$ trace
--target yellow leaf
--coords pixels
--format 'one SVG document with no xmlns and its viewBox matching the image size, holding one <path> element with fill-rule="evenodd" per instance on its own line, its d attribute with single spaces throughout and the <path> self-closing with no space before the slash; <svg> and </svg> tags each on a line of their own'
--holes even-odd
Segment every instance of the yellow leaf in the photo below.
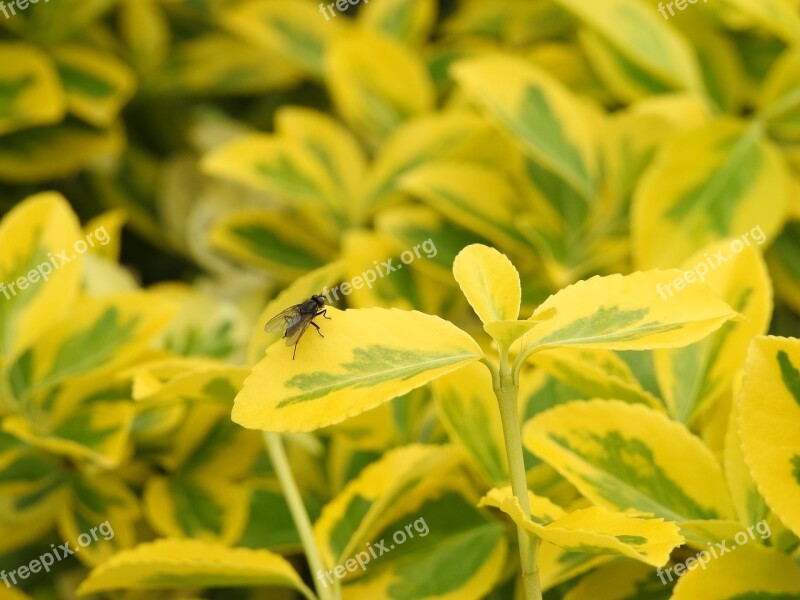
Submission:
<svg viewBox="0 0 800 600">
<path fill-rule="evenodd" d="M 273 54 L 266 54 L 256 51 L 251 43 L 225 34 L 209 33 L 180 42 L 171 48 L 165 65 L 155 70 L 150 84 L 156 94 L 175 95 L 202 95 L 207 96 L 230 95 L 253 95 L 278 91 L 297 85 L 300 78 L 298 71 L 281 57 Z"/>
<path fill-rule="evenodd" d="M 151 361 L 137 364 L 127 370 L 120 373 L 120 378 L 133 378 L 133 398 L 137 400 L 147 400 L 158 397 L 161 391 L 172 379 L 179 378 L 187 373 L 197 373 L 222 366 L 217 360 L 195 357 L 178 357 L 170 358 L 155 356 Z"/>
<path fill-rule="evenodd" d="M 627 600 L 645 594 L 652 594 L 654 598 L 661 590 L 661 584 L 656 577 L 657 573 L 650 567 L 642 563 L 626 562 L 619 562 L 602 566 L 583 578 L 564 596 L 564 600 Z M 668 588 L 663 588 L 664 598 L 668 592 Z"/>
<path fill-rule="evenodd" d="M 521 199 L 509 180 L 502 172 L 481 165 L 451 161 L 437 161 L 420 167 L 405 175 L 400 182 L 401 188 L 418 197 L 456 223 L 504 247 L 522 253 L 528 252 L 531 248 L 515 226 L 515 220 L 522 208 Z"/>
<path fill-rule="evenodd" d="M 188 407 L 184 404 L 179 404 L 144 406 L 140 404 L 136 407 L 136 429 L 132 432 L 136 443 L 145 446 L 160 446 L 164 439 L 174 434 L 183 426 Z"/>
<path fill-rule="evenodd" d="M 634 103 L 626 110 L 618 112 L 610 119 L 604 137 L 604 158 L 608 174 L 605 183 L 610 192 L 606 201 L 608 211 L 612 214 L 625 209 L 630 201 L 630 196 L 643 173 L 660 147 L 677 133 L 699 127 L 710 120 L 709 107 L 699 99 L 687 93 L 653 96 Z"/>
<path fill-rule="evenodd" d="M 419 300 L 420 286 L 416 283 L 414 270 L 403 263 L 384 235 L 364 229 L 353 229 L 343 234 L 341 251 L 345 267 L 343 283 L 332 290 L 329 297 L 333 297 L 335 301 L 346 296 L 348 306 L 355 308 L 381 307 L 408 310 L 421 307 Z M 416 257 L 411 253 L 412 261 Z"/>
<path fill-rule="evenodd" d="M 330 454 L 332 456 L 330 470 L 336 473 L 336 478 L 340 480 L 345 479 L 348 474 L 346 470 L 354 466 L 348 461 L 356 458 L 353 454 L 361 452 L 380 452 L 395 445 L 399 438 L 397 428 L 397 424 L 394 419 L 397 403 L 406 401 L 410 398 L 406 395 L 393 400 L 342 422 L 319 431 L 320 435 L 330 434 L 334 439 Z"/>
<path fill-rule="evenodd" d="M 451 446 L 412 446 L 395 449 L 364 469 L 342 492 L 327 505 L 315 526 L 315 533 L 326 565 L 347 564 L 348 559 L 358 558 L 369 563 L 363 570 L 357 568 L 346 576 L 344 594 L 348 598 L 396 598 L 470 600 L 482 598 L 498 581 L 507 552 L 506 536 L 502 526 L 474 507 L 477 497 L 463 468 L 462 455 Z M 443 562 L 451 566 L 434 579 L 417 577 L 417 572 L 434 572 Z M 370 557 L 370 546 L 375 557 Z"/>
<path fill-rule="evenodd" d="M 181 356 L 199 356 L 212 357 L 219 360 L 227 360 L 237 356 L 237 352 L 246 339 L 248 330 L 251 324 L 249 315 L 245 318 L 241 303 L 223 297 L 222 287 L 216 289 L 212 286 L 209 290 L 187 284 L 166 282 L 150 287 L 151 291 L 167 301 L 180 307 L 180 311 L 162 333 L 157 342 L 158 346 L 173 354 Z"/>
<path fill-rule="evenodd" d="M 598 181 L 598 134 L 595 118 L 588 107 L 551 76 L 533 65 L 513 57 L 496 55 L 468 60 L 456 65 L 453 69 L 456 80 L 487 109 L 490 115 L 506 128 L 529 155 L 569 184 L 574 190 L 587 199 L 595 197 Z"/>
<path fill-rule="evenodd" d="M 669 559 L 670 552 L 684 541 L 676 524 L 657 519 L 646 519 L 630 516 L 595 506 L 566 513 L 559 507 L 548 500 L 528 492 L 531 514 L 527 516 L 509 487 L 491 489 L 481 500 L 478 506 L 492 506 L 503 511 L 520 527 L 535 534 L 540 538 L 567 550 L 604 554 L 615 554 L 629 557 L 654 566 L 664 565 Z"/>
<path fill-rule="evenodd" d="M 134 382 L 134 398 L 142 402 L 163 403 L 181 402 L 187 400 L 196 401 L 200 400 L 218 403 L 223 406 L 230 406 L 234 397 L 241 387 L 248 372 L 244 367 L 231 366 L 221 362 L 189 359 L 185 363 L 185 367 L 175 374 L 166 375 L 163 370 L 163 366 L 159 364 L 153 365 L 143 370 L 137 370 Z"/>
<path fill-rule="evenodd" d="M 124 63 L 116 59 L 108 53 L 92 50 L 82 45 L 61 45 L 53 50 L 57 66 L 66 94 L 67 107 L 71 113 L 97 127 L 109 126 L 117 117 L 122 108 L 134 94 L 136 83 L 135 76 Z"/>
<path fill-rule="evenodd" d="M 657 79 L 672 86 L 693 91 L 702 91 L 702 86 L 699 68 L 685 39 L 663 21 L 661 16 L 643 4 L 626 0 L 607 0 L 601 4 L 591 5 L 579 0 L 556 0 L 558 4 L 571 12 L 589 27 L 611 43 L 622 55 Z"/>
<path fill-rule="evenodd" d="M 413 116 L 425 113 L 434 107 L 434 89 L 424 65 L 419 57 L 400 42 L 373 31 L 362 29 L 351 29 L 341 32 L 334 38 L 325 57 L 326 77 L 331 95 L 338 110 L 351 127 L 370 141 L 376 142 L 385 138 L 403 122 Z"/>
<path fill-rule="evenodd" d="M 727 238 L 748 235 L 758 227 L 768 243 L 778 233 L 784 222 L 789 192 L 789 176 L 776 147 L 764 137 L 759 128 L 753 124 L 728 118 L 720 118 L 704 126 L 676 136 L 666 144 L 638 183 L 632 206 L 632 251 L 639 268 L 674 267 L 708 244 Z"/>
<path fill-rule="evenodd" d="M 545 591 L 598 567 L 616 558 L 610 555 L 601 555 L 567 551 L 555 545 L 542 541 L 539 546 L 539 556 L 538 554 L 542 590 Z M 632 562 L 629 564 L 646 566 L 642 563 Z"/>
<path fill-rule="evenodd" d="M 236 399 L 232 416 L 234 421 L 245 427 L 273 431 L 309 431 L 338 422 L 367 410 L 480 358 L 483 354 L 475 341 L 465 333 L 443 319 L 414 311 L 378 308 L 342 311 L 327 306 L 328 320 L 321 320 L 324 338 L 309 330 L 301 340 L 296 360 L 292 360 L 292 351 L 281 340 L 269 347 L 264 358 L 255 366 Z"/>
<path fill-rule="evenodd" d="M 36 420 L 22 415 L 9 415 L 2 423 L 3 430 L 35 447 L 51 454 L 71 458 L 78 462 L 88 460 L 105 468 L 117 467 L 125 456 L 135 410 L 130 401 L 130 385 L 126 382 L 117 382 L 107 376 L 96 377 L 73 378 L 66 381 L 54 392 L 31 399 L 30 404 L 35 407 Z"/>
<path fill-rule="evenodd" d="M 499 321 L 512 321 L 518 318 L 521 299 L 521 285 L 518 273 L 508 257 L 493 248 L 477 244 L 473 244 L 465 248 L 457 255 L 453 265 L 453 274 L 460 287 L 473 309 L 484 324 Z"/>
<path fill-rule="evenodd" d="M 756 102 L 760 114 L 767 121 L 770 133 L 782 139 L 796 140 L 798 134 L 797 117 L 800 100 L 798 96 L 798 73 L 800 73 L 800 50 L 795 46 L 791 46 L 777 57 L 770 69 L 765 80 L 758 90 Z"/>
<path fill-rule="evenodd" d="M 0 47 L 0 64 L 5 65 L 0 80 L 2 91 L 0 98 L 0 135 L 35 125 L 51 124 L 60 121 L 66 108 L 63 92 L 54 66 L 47 56 L 34 46 L 18 43 L 2 43 Z"/>
<path fill-rule="evenodd" d="M 366 27 L 377 30 L 411 44 L 417 45 L 425 42 L 436 24 L 437 12 L 437 2 L 433 0 L 386 0 L 382 2 L 366 3 L 358 13 L 358 21 Z"/>
<path fill-rule="evenodd" d="M 726 0 L 726 4 L 741 15 L 746 15 L 755 27 L 761 28 L 774 34 L 791 46 L 796 45 L 800 40 L 800 18 L 797 14 L 795 3 L 784 0 Z"/>
<path fill-rule="evenodd" d="M 320 169 L 325 170 L 337 192 L 336 200 L 341 204 L 335 208 L 350 215 L 350 222 L 360 223 L 363 218 L 363 208 L 360 204 L 362 187 L 366 169 L 366 158 L 363 151 L 350 131 L 327 114 L 302 108 L 288 107 L 278 111 L 275 117 L 275 127 L 278 134 L 308 150 Z"/>
<path fill-rule="evenodd" d="M 57 473 L 57 467 L 52 459 L 46 460 L 42 454 L 14 452 L 0 454 L 0 463 L 6 480 L 2 485 L 0 496 L 0 553 L 4 554 L 34 544 L 53 529 L 59 509 L 64 505 L 68 498 L 67 490 L 62 486 L 54 486 L 47 480 Z M 21 481 L 13 481 L 12 469 L 16 470 Z M 36 467 L 36 473 L 32 472 L 31 466 Z M 51 467 L 47 471 L 41 467 Z"/>
<path fill-rule="evenodd" d="M 34 599 L 20 591 L 18 591 L 14 588 L 7 588 L 3 587 L 5 588 L 0 588 L 0 600 L 32 600 Z"/>
<path fill-rule="evenodd" d="M 752 247 L 745 247 L 737 253 L 730 254 L 728 261 L 709 272 L 705 258 L 730 249 L 731 239 L 718 244 L 714 244 L 687 260 L 683 265 L 684 273 L 682 278 L 703 281 L 723 300 L 745 318 L 741 320 L 730 321 L 704 340 L 680 349 L 656 350 L 653 356 L 660 389 L 670 413 L 679 421 L 690 423 L 730 386 L 735 373 L 743 366 L 748 344 L 753 337 L 766 332 L 772 311 L 772 290 L 766 266 L 759 251 Z"/>
<path fill-rule="evenodd" d="M 19 396 L 30 395 L 70 378 L 90 372 L 97 375 L 110 372 L 142 356 L 155 336 L 162 330 L 174 315 L 174 305 L 158 298 L 154 293 L 134 292 L 96 299 L 84 297 L 75 306 L 68 319 L 63 319 L 54 326 L 47 337 L 37 342 L 23 358 L 31 362 L 29 380 L 21 382 L 16 391 Z"/>
<path fill-rule="evenodd" d="M 84 168 L 89 162 L 102 158 L 112 158 L 120 153 L 124 143 L 124 133 L 118 122 L 103 131 L 74 120 L 66 120 L 56 125 L 46 125 L 12 133 L 3 137 L 3 142 L 0 146 L 0 179 L 17 183 L 38 183 L 69 176 Z"/>
<path fill-rule="evenodd" d="M 79 596 L 114 590 L 139 590 L 224 587 L 248 587 L 277 586 L 295 589 L 311 600 L 315 598 L 288 562 L 280 556 L 266 550 L 232 549 L 220 545 L 194 540 L 163 539 L 150 543 L 142 544 L 131 550 L 121 552 L 94 570 L 78 589 Z"/>
<path fill-rule="evenodd" d="M 644 388 L 634 375 L 629 366 L 617 353 L 609 350 L 597 350 L 578 347 L 579 348 L 558 348 L 536 353 L 531 361 L 562 382 L 592 398 L 614 399 L 643 404 L 663 412 L 663 405 L 660 400 Z"/>
<path fill-rule="evenodd" d="M 125 41 L 130 53 L 131 61 L 136 67 L 138 71 L 146 74 L 153 72 L 162 64 L 169 52 L 170 34 L 168 22 L 163 10 L 156 0 L 126 0 L 119 6 L 119 27 L 121 38 Z"/>
<path fill-rule="evenodd" d="M 81 553 L 76 553 L 76 558 L 88 566 L 95 566 L 112 557 L 115 553 L 135 545 L 137 538 L 136 525 L 139 520 L 139 506 L 137 497 L 118 479 L 109 475 L 96 475 L 92 477 L 75 476 L 70 479 L 69 500 L 60 506 L 58 512 L 58 528 L 60 536 L 73 548 L 79 548 Z"/>
<path fill-rule="evenodd" d="M 736 512 L 740 522 L 752 524 L 757 523 L 768 516 L 769 512 L 763 499 L 760 495 L 745 462 L 741 444 L 741 438 L 738 431 L 739 405 L 734 402 L 728 414 L 728 419 L 724 442 L 723 464 L 726 478 Z M 738 397 L 742 385 L 738 385 L 734 392 L 734 397 Z"/>
<path fill-rule="evenodd" d="M 554 311 L 545 311 L 525 321 L 517 321 L 521 300 L 521 287 L 518 272 L 506 256 L 493 248 L 478 244 L 473 244 L 463 249 L 456 257 L 453 264 L 453 274 L 460 287 L 473 309 L 484 324 L 484 330 L 504 348 L 509 348 L 511 344 L 535 326 L 538 321 L 545 320 L 554 317 Z"/>
<path fill-rule="evenodd" d="M 549 410 L 535 417 L 524 426 L 523 441 L 526 447 L 554 467 L 588 498 L 598 505 L 618 510 L 633 509 L 677 522 L 695 519 L 725 519 L 733 516 L 733 508 L 720 466 L 709 449 L 683 426 L 671 420 L 663 414 L 639 405 L 630 405 L 618 401 L 593 400 L 571 402 Z"/>
<path fill-rule="evenodd" d="M 418 117 L 402 124 L 382 145 L 371 168 L 367 174 L 365 201 L 367 207 L 373 208 L 402 196 L 399 190 L 401 177 L 427 162 L 443 160 L 485 162 L 502 166 L 508 163 L 508 145 L 496 131 L 482 118 L 474 114 L 453 111 Z"/>
<path fill-rule="evenodd" d="M 625 275 L 597 276 L 564 288 L 549 298 L 534 311 L 533 318 L 555 309 L 556 313 L 554 317 L 541 323 L 523 338 L 524 357 L 536 350 L 565 346 L 615 350 L 640 350 L 658 348 L 682 347 L 703 338 L 737 314 L 705 285 L 692 285 L 668 298 L 666 285 L 683 274 L 676 270 L 652 270 Z"/>
<path fill-rule="evenodd" d="M 679 578 L 673 592 L 672 600 L 695 600 L 701 598 L 711 598 L 729 600 L 748 598 L 772 598 L 789 600 L 800 597 L 800 566 L 793 562 L 790 557 L 773 549 L 752 542 L 742 547 L 738 547 L 711 561 L 702 569 L 695 566 Z"/>
<path fill-rule="evenodd" d="M 542 41 L 525 53 L 530 60 L 563 83 L 569 88 L 596 101 L 602 105 L 607 105 L 615 100 L 613 94 L 603 88 L 603 82 L 595 73 L 586 55 L 578 44 L 560 41 L 554 42 Z M 561 10 L 553 5 L 549 7 L 540 5 L 538 8 L 543 12 L 549 8 L 555 12 Z"/>
<path fill-rule="evenodd" d="M 761 494 L 769 507 L 795 535 L 800 535 L 800 339 L 758 336 L 752 341 L 748 352 L 742 389 L 738 398 L 739 409 L 738 426 L 744 459 Z"/>
<path fill-rule="evenodd" d="M 304 0 L 251 0 L 232 7 L 222 13 L 222 19 L 227 28 L 254 44 L 263 47 L 270 54 L 276 53 L 283 59 L 321 80 L 324 71 L 323 56 L 330 39 L 335 33 L 339 24 L 335 21 L 327 22 L 320 14 L 316 6 Z"/>
<path fill-rule="evenodd" d="M 251 473 L 252 465 L 263 452 L 263 442 L 257 433 L 243 429 L 230 421 L 228 408 L 224 405 L 206 402 L 197 402 L 190 405 L 189 410 L 182 416 L 182 426 L 168 436 L 171 444 L 159 453 L 159 462 L 165 469 L 175 472 L 177 476 L 191 475 L 201 479 L 209 477 L 231 480 L 241 480 Z"/>
<path fill-rule="evenodd" d="M 287 213 L 252 210 L 232 212 L 217 220 L 211 231 L 210 240 L 214 247 L 245 263 L 270 271 L 285 279 L 291 279 L 323 266 L 334 250 L 310 230 L 305 222 L 296 216 Z"/>
<path fill-rule="evenodd" d="M 156 476 L 149 479 L 143 493 L 143 509 L 151 526 L 162 536 L 176 538 L 184 537 L 231 545 L 239 539 L 247 522 L 250 497 L 245 485 L 220 477 L 215 477 L 213 473 L 206 473 L 199 477 L 173 475 L 169 478 Z"/>
<path fill-rule="evenodd" d="M 524 47 L 544 39 L 554 39 L 562 37 L 567 31 L 571 31 L 573 27 L 570 17 L 563 9 L 554 3 L 522 2 L 515 0 L 496 0 L 492 2 L 486 2 L 479 0 L 465 0 L 454 5 L 454 14 L 447 19 L 442 28 L 449 38 L 474 39 L 487 38 L 493 41 L 502 40 L 512 47 Z"/>
<path fill-rule="evenodd" d="M 408 507 L 416 505 L 423 500 L 436 497 L 448 490 L 463 490 L 466 481 L 457 468 L 462 459 L 453 446 L 428 446 L 413 444 L 388 451 L 379 459 L 363 469 L 324 509 L 314 526 L 314 533 L 326 564 L 333 566 L 352 555 L 368 541 L 376 541 L 373 536 L 379 533 L 397 515 L 404 515 L 414 512 Z M 342 537 L 338 532 L 344 529 L 348 535 Z"/>
<path fill-rule="evenodd" d="M 678 86 L 672 86 L 657 78 L 652 77 L 647 71 L 632 61 L 624 54 L 618 50 L 610 40 L 590 29 L 579 30 L 578 38 L 582 48 L 596 71 L 598 76 L 616 97 L 626 102 L 634 102 L 645 98 L 663 96 L 673 91 Z"/>
<path fill-rule="evenodd" d="M 93 233 L 96 237 L 98 243 L 89 250 L 111 261 L 118 261 L 120 256 L 121 244 L 122 230 L 128 219 L 127 213 L 121 209 L 114 209 L 103 213 L 89 220 L 83 228 L 85 234 Z"/>
<path fill-rule="evenodd" d="M 385 235 L 394 243 L 395 247 L 405 249 L 421 245 L 426 252 L 425 260 L 419 261 L 415 267 L 431 276 L 442 286 L 446 286 L 448 295 L 454 286 L 452 267 L 456 256 L 464 247 L 475 241 L 475 236 L 466 230 L 456 226 L 437 212 L 425 205 L 406 205 L 383 208 L 376 216 L 375 223 L 377 231 Z"/>
<path fill-rule="evenodd" d="M 330 174 L 325 171 L 320 161 L 306 148 L 297 143 L 279 136 L 256 133 L 244 135 L 219 147 L 203 158 L 202 167 L 207 173 L 240 183 L 275 196 L 285 203 L 307 203 L 313 206 L 338 207 L 335 184 Z"/>
<path fill-rule="evenodd" d="M 53 326 L 55 322 L 69 310 L 77 295 L 81 277 L 80 258 L 73 259 L 71 255 L 75 244 L 82 236 L 77 218 L 66 200 L 59 194 L 50 192 L 31 196 L 11 210 L 0 223 L 0 247 L 5 248 L 0 257 L 0 289 L 4 296 L 0 301 L 0 354 L 9 360 L 29 346 Z"/>
</svg>

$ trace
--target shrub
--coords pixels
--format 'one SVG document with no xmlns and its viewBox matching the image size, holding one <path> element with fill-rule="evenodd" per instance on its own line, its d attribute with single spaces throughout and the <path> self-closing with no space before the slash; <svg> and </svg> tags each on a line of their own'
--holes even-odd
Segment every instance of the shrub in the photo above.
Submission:
<svg viewBox="0 0 800 600">
<path fill-rule="evenodd" d="M 796 184 L 800 16 L 794 0 L 719 0 L 709 3 L 555 0 L 379 0 L 329 7 L 305 0 L 61 0 L 29 5 L 0 20 L 0 175 L 6 212 L 0 224 L 0 590 L 1 597 L 268 597 L 370 600 L 557 598 L 800 598 L 800 231 Z"/>
</svg>

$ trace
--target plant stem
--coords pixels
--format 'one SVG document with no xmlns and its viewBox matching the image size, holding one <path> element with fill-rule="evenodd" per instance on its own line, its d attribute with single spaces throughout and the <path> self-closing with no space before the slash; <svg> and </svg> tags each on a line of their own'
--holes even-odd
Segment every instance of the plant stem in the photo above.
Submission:
<svg viewBox="0 0 800 600">
<path fill-rule="evenodd" d="M 314 575 L 324 570 L 323 562 L 313 534 L 312 526 L 289 464 L 280 434 L 264 431 L 263 435 L 268 453 L 279 480 L 296 528 L 299 534 L 301 541 L 315 584 L 317 595 L 320 600 L 339 600 L 341 596 L 341 591 L 338 580 L 335 580 L 331 587 L 320 585 Z"/>
<path fill-rule="evenodd" d="M 494 389 L 499 404 L 512 490 L 525 514 L 530 516 L 530 508 L 521 438 L 518 399 L 518 385 L 509 367 L 507 349 L 500 348 L 500 368 L 499 377 L 493 377 Z M 517 530 L 523 579 L 524 596 L 526 600 L 541 600 L 542 596 L 539 578 L 538 561 L 539 538 L 534 534 L 518 526 Z"/>
</svg>

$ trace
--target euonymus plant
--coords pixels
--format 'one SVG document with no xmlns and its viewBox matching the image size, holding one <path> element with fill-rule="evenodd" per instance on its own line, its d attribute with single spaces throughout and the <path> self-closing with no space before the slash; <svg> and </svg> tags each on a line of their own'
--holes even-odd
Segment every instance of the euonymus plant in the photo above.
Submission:
<svg viewBox="0 0 800 600">
<path fill-rule="evenodd" d="M 666 564 L 672 550 L 683 544 L 694 529 L 686 521 L 733 518 L 733 507 L 722 476 L 709 451 L 684 428 L 670 421 L 662 407 L 643 396 L 637 401 L 596 400 L 567 403 L 520 426 L 520 390 L 532 376 L 531 360 L 537 352 L 566 351 L 568 356 L 586 355 L 613 361 L 612 350 L 674 349 L 691 345 L 717 330 L 737 314 L 706 286 L 695 286 L 670 302 L 660 301 L 655 288 L 679 274 L 677 270 L 639 272 L 628 276 L 596 277 L 561 290 L 538 307 L 528 319 L 519 320 L 521 290 L 519 274 L 506 256 L 489 247 L 474 244 L 461 251 L 453 264 L 454 277 L 494 344 L 492 351 L 448 321 L 418 312 L 377 308 L 331 312 L 325 339 L 308 339 L 305 360 L 292 361 L 281 343 L 274 344 L 249 375 L 235 401 L 232 419 L 248 428 L 301 433 L 331 426 L 365 412 L 358 424 L 366 430 L 382 426 L 371 419 L 381 404 L 437 379 L 437 404 L 450 435 L 481 469 L 483 487 L 458 468 L 459 456 L 451 446 L 414 446 L 392 452 L 350 484 L 334 502 L 325 507 L 305 550 L 313 556 L 312 565 L 339 565 L 372 539 L 378 539 L 415 515 L 424 515 L 431 530 L 453 528 L 447 515 L 461 506 L 467 523 L 479 519 L 459 543 L 421 548 L 393 565 L 393 576 L 354 577 L 345 586 L 371 597 L 392 597 L 392 586 L 403 585 L 408 597 L 439 597 L 465 587 L 472 598 L 488 593 L 503 575 L 516 541 L 525 599 L 542 598 L 538 553 L 541 539 L 563 553 L 627 557 L 653 567 Z M 568 510 L 529 490 L 522 444 L 554 466 L 563 477 L 595 504 Z M 511 538 L 488 514 L 479 518 L 472 507 L 480 495 L 479 506 L 493 506 L 507 515 L 517 531 Z M 669 478 L 683 460 L 696 460 L 691 478 L 702 486 Z M 338 598 L 336 589 L 317 588 L 323 598 Z M 689 447 L 700 453 L 689 459 Z"/>
<path fill-rule="evenodd" d="M 790 598 L 796 589 L 798 568 L 789 556 L 797 547 L 797 434 L 800 423 L 800 343 L 793 339 L 761 336 L 771 296 L 759 250 L 750 248 L 667 301 L 657 290 L 684 272 L 676 269 L 593 277 L 562 289 L 522 319 L 520 275 L 505 255 L 486 245 L 468 245 L 455 258 L 452 275 L 482 324 L 472 335 L 443 318 L 411 310 L 330 308 L 324 337 L 304 337 L 297 361 L 281 339 L 265 339 L 260 317 L 252 332 L 250 368 L 181 351 L 216 317 L 188 290 L 172 286 L 110 294 L 102 285 L 116 268 L 112 244 L 74 259 L 2 304 L 3 353 L 2 543 L 11 564 L 22 564 L 56 525 L 58 535 L 73 542 L 94 524 L 109 520 L 117 536 L 78 558 L 92 570 L 80 587 L 82 593 L 161 587 L 287 586 L 310 598 L 369 598 L 508 597 L 514 588 L 527 600 L 582 573 L 591 572 L 567 594 L 578 598 L 614 581 L 663 592 L 655 570 L 731 538 L 746 526 L 766 519 L 772 532 L 767 545 L 756 541 L 683 576 L 672 597 L 697 599 L 705 589 L 776 590 Z M 82 235 L 72 211 L 58 194 L 43 194 L 26 200 L 0 223 L 0 239 L 10 251 L 5 273 L 26 273 Z M 717 407 L 701 419 L 704 442 L 676 417 L 690 413 L 685 404 L 659 400 L 650 389 L 649 376 L 682 387 L 673 374 L 694 377 L 699 415 L 725 366 L 745 362 L 723 424 Z M 313 574 L 333 569 L 367 546 L 422 518 L 430 533 L 378 558 L 367 568 L 311 590 L 281 553 L 303 547 Z M 296 281 L 262 310 L 265 316 L 341 277 L 327 266 Z M 542 377 L 541 365 L 568 372 L 577 392 Z M 149 543 L 138 525 L 142 516 L 159 539 Z M 272 466 L 256 464 L 266 445 Z"/>
<path fill-rule="evenodd" d="M 52 0 L 0 17 L 0 429 L 0 598 L 317 598 L 321 600 L 531 600 L 660 599 L 783 600 L 800 598 L 800 207 L 797 198 L 800 98 L 800 3 L 796 0 L 714 0 L 689 4 L 666 20 L 651 0 L 370 0 L 326 20 L 315 0 Z M 300 340 L 297 355 L 263 325 L 283 309 L 390 261 L 403 266 L 333 302 L 319 336 L 312 329 Z M 44 571 L 18 571 L 64 543 L 79 550 Z M 111 241 L 72 255 L 77 243 L 102 227 Z M 115 536 L 82 546 L 82 536 L 106 521 Z M 426 242 L 436 249 L 406 264 L 397 258 Z M 375 552 L 366 568 L 346 566 L 369 547 Z M 760 536 L 739 536 L 758 523 Z"/>
</svg>

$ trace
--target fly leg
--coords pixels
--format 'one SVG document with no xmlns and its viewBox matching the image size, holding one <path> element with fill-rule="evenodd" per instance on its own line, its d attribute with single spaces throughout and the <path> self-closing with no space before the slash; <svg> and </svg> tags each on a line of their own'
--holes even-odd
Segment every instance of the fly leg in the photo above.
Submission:
<svg viewBox="0 0 800 600">
<path fill-rule="evenodd" d="M 314 326 L 318 332 L 320 336 L 324 338 L 324 336 L 321 332 L 320 328 L 317 324 L 312 321 L 309 323 Z"/>
<path fill-rule="evenodd" d="M 323 309 L 318 312 L 317 312 L 315 316 L 321 316 L 326 319 L 329 320 L 331 320 L 331 318 L 326 315 L 326 310 L 328 309 Z"/>
</svg>

